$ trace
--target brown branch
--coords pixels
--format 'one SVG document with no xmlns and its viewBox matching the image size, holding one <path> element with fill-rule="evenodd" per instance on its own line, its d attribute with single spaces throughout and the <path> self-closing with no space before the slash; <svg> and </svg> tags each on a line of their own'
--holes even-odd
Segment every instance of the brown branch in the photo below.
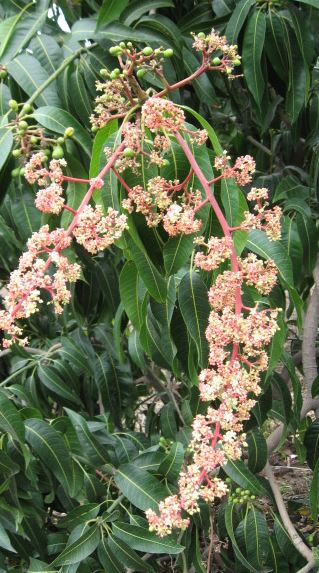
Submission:
<svg viewBox="0 0 319 573">
<path fill-rule="evenodd" d="M 275 450 L 279 443 L 282 435 L 283 427 L 284 429 L 284 424 L 280 423 L 280 425 L 271 433 L 267 439 L 268 455 L 272 453 L 274 449 Z M 301 420 L 306 417 L 306 416 L 310 411 L 315 410 L 319 407 L 319 398 L 313 399 L 305 399 L 300 414 L 300 418 Z"/>
<path fill-rule="evenodd" d="M 306 390 L 305 397 L 307 398 L 311 397 L 311 390 L 312 384 L 317 375 L 316 343 L 319 319 L 319 254 L 313 274 L 315 282 L 310 298 L 306 314 L 304 319 L 304 323 L 302 347 L 302 358 L 305 389 Z"/>
<path fill-rule="evenodd" d="M 263 472 L 268 479 L 269 484 L 272 490 L 276 503 L 283 525 L 287 532 L 294 546 L 297 550 L 308 562 L 308 571 L 315 566 L 315 561 L 313 553 L 310 548 L 306 545 L 297 532 L 291 521 L 278 485 L 269 462 L 268 461 Z"/>
</svg>

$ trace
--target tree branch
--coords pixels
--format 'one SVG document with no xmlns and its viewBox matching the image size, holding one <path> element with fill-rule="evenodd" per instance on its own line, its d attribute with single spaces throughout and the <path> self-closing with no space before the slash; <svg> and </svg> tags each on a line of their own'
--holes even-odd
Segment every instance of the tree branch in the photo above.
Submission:
<svg viewBox="0 0 319 573">
<path fill-rule="evenodd" d="M 311 397 L 311 390 L 312 384 L 317 375 L 316 343 L 319 319 L 319 256 L 318 254 L 316 265 L 313 273 L 315 282 L 310 298 L 304 321 L 302 348 L 302 360 L 304 376 L 304 381 L 306 392 L 305 397 L 307 398 Z"/>
<path fill-rule="evenodd" d="M 309 547 L 305 544 L 297 532 L 291 521 L 281 494 L 280 490 L 269 462 L 265 465 L 264 473 L 267 478 L 275 499 L 278 510 L 284 526 L 294 546 L 301 555 L 307 560 L 309 569 L 306 570 L 308 571 L 315 566 L 315 561 L 313 553 Z"/>
</svg>

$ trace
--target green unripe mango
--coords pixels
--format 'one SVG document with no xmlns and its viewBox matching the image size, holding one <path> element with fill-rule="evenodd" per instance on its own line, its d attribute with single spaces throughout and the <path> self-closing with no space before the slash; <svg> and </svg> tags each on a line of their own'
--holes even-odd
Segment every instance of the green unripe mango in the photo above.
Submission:
<svg viewBox="0 0 319 573">
<path fill-rule="evenodd" d="M 126 157 L 131 158 L 135 156 L 135 153 L 133 149 L 129 148 L 125 148 L 123 152 L 123 155 Z"/>
<path fill-rule="evenodd" d="M 67 127 L 64 132 L 64 138 L 68 138 L 73 136 L 74 134 L 74 128 L 72 127 Z"/>
<path fill-rule="evenodd" d="M 12 152 L 12 156 L 16 158 L 20 157 L 21 155 L 21 149 L 14 149 Z"/>
<path fill-rule="evenodd" d="M 29 103 L 25 103 L 22 108 L 22 114 L 26 114 L 30 113 L 33 109 L 31 105 Z"/>
<path fill-rule="evenodd" d="M 170 58 L 172 57 L 174 53 L 173 49 L 166 49 L 163 53 L 164 58 Z"/>
<path fill-rule="evenodd" d="M 12 99 L 9 100 L 9 105 L 10 109 L 14 110 L 12 111 L 17 111 L 18 109 L 18 102 L 16 100 Z"/>
<path fill-rule="evenodd" d="M 28 127 L 28 123 L 24 120 L 23 120 L 18 123 L 20 124 L 18 124 L 20 129 L 25 131 Z"/>
<path fill-rule="evenodd" d="M 52 154 L 52 158 L 55 159 L 62 159 L 64 156 L 64 151 L 61 145 L 56 145 L 53 149 Z"/>
<path fill-rule="evenodd" d="M 136 75 L 139 78 L 143 78 L 147 72 L 145 69 L 140 68 L 140 69 L 137 70 Z"/>
<path fill-rule="evenodd" d="M 221 63 L 221 61 L 219 57 L 215 57 L 214 59 L 213 57 L 212 64 L 215 66 L 219 66 Z"/>
<path fill-rule="evenodd" d="M 153 53 L 153 49 L 149 46 L 145 47 L 142 51 L 143 55 L 148 56 L 152 55 Z"/>
</svg>

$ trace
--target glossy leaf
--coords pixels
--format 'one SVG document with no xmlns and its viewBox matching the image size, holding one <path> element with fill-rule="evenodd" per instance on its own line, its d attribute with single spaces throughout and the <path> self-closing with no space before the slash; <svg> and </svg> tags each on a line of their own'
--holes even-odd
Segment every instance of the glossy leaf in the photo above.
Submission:
<svg viewBox="0 0 319 573">
<path fill-rule="evenodd" d="M 205 331 L 208 325 L 209 307 L 207 296 L 207 290 L 205 285 L 197 273 L 192 272 L 185 274 L 179 286 L 178 297 L 180 308 L 182 314 L 190 335 L 194 341 L 198 350 L 199 356 L 199 361 L 201 366 L 205 366 L 207 362 L 208 350 L 207 341 L 205 335 Z"/>
<path fill-rule="evenodd" d="M 121 491 L 134 506 L 145 511 L 149 508 L 156 510 L 158 509 L 158 502 L 167 495 L 167 490 L 160 482 L 146 471 L 134 466 L 133 464 L 125 464 L 118 469 L 114 478 L 117 485 Z"/>
<path fill-rule="evenodd" d="M 248 88 L 252 94 L 258 106 L 260 107 L 264 91 L 265 85 L 264 77 L 262 73 L 261 62 L 262 53 L 265 39 L 266 27 L 266 20 L 264 14 L 261 9 L 254 11 L 250 17 L 244 34 L 243 47 L 243 59 L 245 78 Z"/>
<path fill-rule="evenodd" d="M 151 553 L 172 555 L 181 553 L 185 548 L 169 537 L 162 538 L 146 529 L 135 525 L 131 525 L 126 523 L 116 522 L 113 524 L 112 528 L 115 536 L 120 539 L 126 542 L 128 546 L 136 550 Z"/>
</svg>

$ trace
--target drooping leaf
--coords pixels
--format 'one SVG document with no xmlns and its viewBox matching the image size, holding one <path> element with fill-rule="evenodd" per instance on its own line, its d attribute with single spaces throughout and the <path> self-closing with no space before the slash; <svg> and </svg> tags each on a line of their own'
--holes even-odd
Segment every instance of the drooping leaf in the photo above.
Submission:
<svg viewBox="0 0 319 573">
<path fill-rule="evenodd" d="M 262 72 L 261 61 L 262 53 L 265 39 L 266 27 L 266 20 L 263 11 L 260 9 L 254 11 L 250 17 L 244 34 L 243 47 L 243 59 L 245 79 L 249 90 L 252 94 L 258 106 L 260 107 L 264 91 L 265 85 L 264 77 Z"/>
<path fill-rule="evenodd" d="M 139 468 L 132 464 L 126 464 L 117 469 L 114 480 L 121 491 L 134 506 L 145 511 L 150 508 L 154 510 L 158 510 L 158 502 L 167 495 L 167 489 L 158 480 L 146 471 Z"/>
<path fill-rule="evenodd" d="M 203 367 L 207 364 L 208 348 L 205 332 L 208 324 L 209 308 L 207 297 L 207 290 L 205 285 L 197 273 L 193 272 L 185 274 L 179 286 L 178 293 L 178 298 L 182 315 L 188 329 L 190 335 L 194 341 L 198 350 L 199 356 L 199 364 Z"/>
<path fill-rule="evenodd" d="M 128 546 L 136 550 L 151 553 L 163 554 L 161 553 L 172 555 L 181 553 L 185 548 L 179 544 L 174 540 L 168 537 L 164 538 L 160 538 L 154 533 L 145 528 L 139 526 L 118 522 L 113 523 L 112 528 L 115 536 L 120 539 L 126 542 Z"/>
</svg>

